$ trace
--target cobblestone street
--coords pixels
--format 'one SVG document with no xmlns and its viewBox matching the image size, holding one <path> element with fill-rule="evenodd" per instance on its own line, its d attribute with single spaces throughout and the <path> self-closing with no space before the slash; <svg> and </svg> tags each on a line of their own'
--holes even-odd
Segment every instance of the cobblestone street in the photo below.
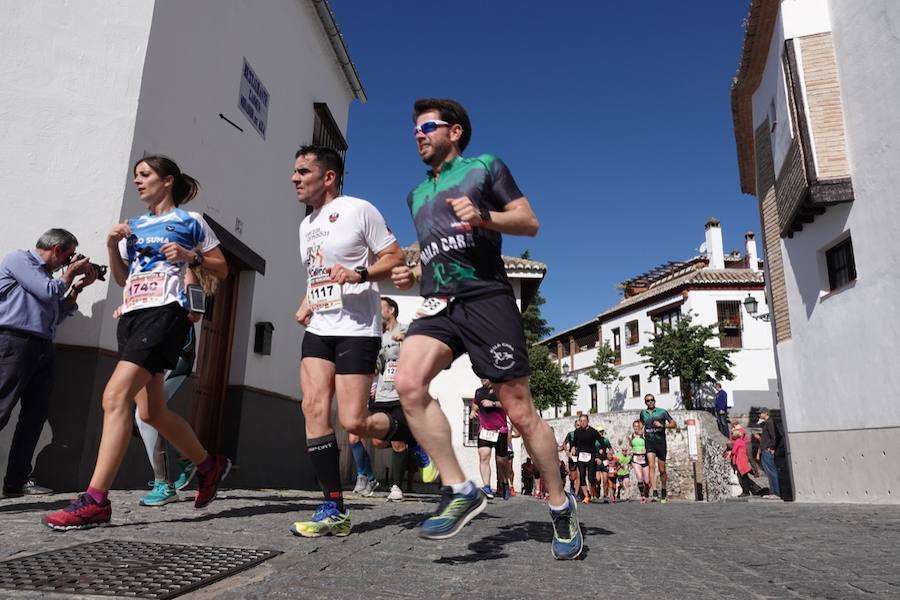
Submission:
<svg viewBox="0 0 900 600">
<path fill-rule="evenodd" d="M 283 551 L 279 557 L 182 597 L 189 598 L 455 598 L 467 593 L 508 598 L 554 598 L 570 593 L 573 580 L 591 597 L 704 598 L 859 598 L 900 597 L 900 575 L 891 558 L 900 550 L 900 507 L 884 506 L 788 504 L 775 501 L 735 501 L 711 504 L 675 502 L 642 506 L 635 502 L 578 507 L 587 544 L 581 561 L 554 562 L 549 549 L 551 530 L 544 503 L 532 498 L 516 497 L 507 502 L 495 501 L 456 538 L 443 542 L 426 542 L 415 537 L 414 527 L 434 505 L 435 497 L 419 495 L 400 504 L 384 502 L 384 494 L 370 499 L 350 499 L 354 531 L 348 538 L 302 539 L 289 535 L 289 524 L 314 510 L 319 497 L 306 492 L 228 490 L 207 509 L 196 512 L 188 501 L 150 509 L 137 506 L 138 492 L 113 492 L 113 526 L 80 532 L 54 533 L 39 522 L 45 510 L 64 506 L 68 496 L 0 500 L 1 560 L 104 539 L 259 548 Z M 29 598 L 64 596 L 0 589 L 0 597 Z"/>
</svg>

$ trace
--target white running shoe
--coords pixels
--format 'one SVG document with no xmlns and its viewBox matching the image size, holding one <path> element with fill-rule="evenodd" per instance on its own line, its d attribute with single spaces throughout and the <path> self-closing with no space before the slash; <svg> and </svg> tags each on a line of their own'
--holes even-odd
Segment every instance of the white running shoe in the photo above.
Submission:
<svg viewBox="0 0 900 600">
<path fill-rule="evenodd" d="M 368 478 L 364 475 L 358 475 L 355 486 L 352 493 L 362 494 L 366 487 L 368 483 Z"/>
<path fill-rule="evenodd" d="M 392 485 L 390 492 L 387 497 L 387 501 L 395 501 L 400 502 L 404 500 L 403 491 L 396 485 Z"/>
<path fill-rule="evenodd" d="M 359 494 L 365 497 L 369 497 L 373 496 L 374 492 L 377 488 L 379 484 L 375 478 L 371 480 L 367 480 L 363 490 Z"/>
</svg>

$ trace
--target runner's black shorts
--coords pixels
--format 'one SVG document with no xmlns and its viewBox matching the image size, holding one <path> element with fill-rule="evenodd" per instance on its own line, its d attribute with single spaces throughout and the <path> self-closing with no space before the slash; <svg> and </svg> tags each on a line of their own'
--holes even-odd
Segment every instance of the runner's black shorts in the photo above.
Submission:
<svg viewBox="0 0 900 600">
<path fill-rule="evenodd" d="M 117 338 L 120 360 L 134 363 L 153 374 L 162 373 L 168 369 L 173 369 L 177 364 L 192 324 L 189 320 L 187 311 L 176 301 L 159 307 L 146 308 L 128 312 L 120 317 L 117 327 Z"/>
<path fill-rule="evenodd" d="M 528 357 L 521 314 L 512 294 L 502 292 L 473 298 L 453 299 L 442 312 L 434 316 L 416 318 L 409 327 L 406 336 L 423 335 L 441 341 L 451 349 L 454 360 L 464 353 L 468 353 L 476 376 L 500 383 L 529 375 Z"/>
<path fill-rule="evenodd" d="M 377 358 L 381 345 L 381 337 L 349 336 L 320 336 L 307 331 L 304 335 L 301 347 L 301 358 L 318 358 L 335 363 L 335 374 L 375 374 Z"/>
<path fill-rule="evenodd" d="M 658 460 L 665 462 L 667 457 L 667 445 L 665 440 L 660 441 L 647 439 L 646 440 L 646 452 L 655 454 Z"/>
<path fill-rule="evenodd" d="M 589 462 L 577 462 L 578 470 L 582 486 L 585 486 L 596 480 L 596 464 L 593 456 Z"/>
<path fill-rule="evenodd" d="M 507 457 L 508 449 L 508 433 L 504 432 L 499 432 L 497 441 L 493 442 L 482 439 L 479 435 L 477 447 L 480 448 L 486 447 L 495 449 L 496 455 L 502 457 Z"/>
</svg>

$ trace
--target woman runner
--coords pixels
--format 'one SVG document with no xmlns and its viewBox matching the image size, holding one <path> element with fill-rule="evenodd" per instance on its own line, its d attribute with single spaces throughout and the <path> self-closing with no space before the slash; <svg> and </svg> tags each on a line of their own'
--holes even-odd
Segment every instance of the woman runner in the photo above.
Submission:
<svg viewBox="0 0 900 600">
<path fill-rule="evenodd" d="M 646 454 L 646 446 L 643 434 L 643 423 L 640 419 L 633 422 L 633 432 L 630 437 L 630 441 L 632 452 L 632 464 L 640 494 L 640 503 L 646 505 L 649 493 L 649 467 Z"/>
<path fill-rule="evenodd" d="M 220 279 L 227 275 L 227 267 L 216 236 L 199 214 L 185 211 L 179 207 L 194 198 L 199 190 L 199 182 L 182 172 L 173 160 L 160 156 L 150 156 L 139 160 L 134 167 L 134 181 L 139 197 L 147 206 L 148 212 L 113 227 L 107 237 L 110 269 L 116 282 L 124 287 L 124 306 L 117 330 L 120 359 L 103 393 L 104 420 L 96 466 L 88 488 L 65 509 L 47 514 L 42 521 L 49 527 L 60 530 L 81 529 L 109 524 L 112 507 L 107 496 L 127 448 L 132 427 L 131 402 L 136 399 L 141 419 L 154 427 L 198 468 L 199 490 L 195 499 L 195 508 L 202 508 L 214 499 L 218 486 L 232 465 L 226 457 L 209 455 L 188 424 L 166 406 L 163 372 L 175 367 L 191 324 L 188 318 L 185 274 L 189 265 Z"/>
</svg>

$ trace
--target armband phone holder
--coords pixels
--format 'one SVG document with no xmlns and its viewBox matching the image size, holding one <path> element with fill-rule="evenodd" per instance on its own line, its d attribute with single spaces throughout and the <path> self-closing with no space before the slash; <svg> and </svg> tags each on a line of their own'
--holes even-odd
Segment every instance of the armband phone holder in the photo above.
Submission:
<svg viewBox="0 0 900 600">
<path fill-rule="evenodd" d="M 201 285 L 191 284 L 187 286 L 188 306 L 190 312 L 194 313 L 205 314 L 206 310 L 206 295 Z"/>
</svg>

